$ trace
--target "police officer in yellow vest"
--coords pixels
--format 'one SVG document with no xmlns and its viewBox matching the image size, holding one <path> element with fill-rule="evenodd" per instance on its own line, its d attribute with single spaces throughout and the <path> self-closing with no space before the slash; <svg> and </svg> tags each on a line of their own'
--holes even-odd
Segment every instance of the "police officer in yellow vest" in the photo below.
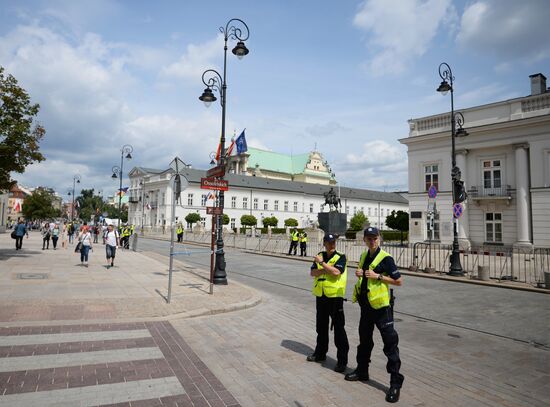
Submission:
<svg viewBox="0 0 550 407">
<path fill-rule="evenodd" d="M 300 255 L 301 257 L 305 257 L 306 256 L 307 246 L 307 240 L 308 242 L 307 233 L 304 231 L 302 231 L 299 235 L 300 252 L 301 254 Z"/>
<path fill-rule="evenodd" d="M 288 255 L 291 255 L 292 250 L 294 255 L 298 254 L 297 253 L 297 249 L 299 240 L 299 234 L 296 228 L 294 228 L 290 233 L 290 245 L 288 253 Z"/>
<path fill-rule="evenodd" d="M 184 231 L 182 223 L 178 223 L 176 230 L 177 238 L 177 242 L 182 243 L 183 239 L 183 231 Z"/>
<path fill-rule="evenodd" d="M 394 327 L 393 314 L 390 304 L 390 293 L 388 285 L 402 286 L 402 278 L 396 266 L 393 258 L 386 252 L 380 248 L 380 234 L 378 229 L 374 227 L 368 227 L 364 232 L 364 240 L 369 250 L 362 253 L 356 273 L 358 280 L 355 286 L 353 296 L 353 302 L 359 302 L 361 309 L 361 314 L 359 328 L 359 337 L 360 343 L 357 350 L 357 369 L 344 377 L 347 381 L 369 380 L 368 368 L 373 347 L 373 332 L 375 324 L 380 333 L 384 344 L 383 350 L 388 359 L 387 366 L 387 371 L 390 375 L 390 387 L 386 395 L 386 401 L 393 403 L 398 401 L 404 377 L 399 372 L 401 363 L 399 355 L 398 342 L 398 335 Z"/>
<path fill-rule="evenodd" d="M 310 274 L 314 279 L 312 292 L 316 297 L 316 323 L 317 341 L 314 353 L 306 357 L 307 361 L 318 362 L 325 361 L 329 343 L 329 316 L 332 321 L 334 328 L 334 341 L 337 348 L 337 364 L 334 370 L 341 373 L 345 371 L 348 359 L 349 344 L 345 329 L 345 322 L 343 304 L 345 294 L 347 278 L 347 261 L 345 255 L 336 251 L 336 236 L 332 234 L 326 234 L 323 239 L 325 250 L 314 257 L 314 262 L 311 267 Z"/>
</svg>

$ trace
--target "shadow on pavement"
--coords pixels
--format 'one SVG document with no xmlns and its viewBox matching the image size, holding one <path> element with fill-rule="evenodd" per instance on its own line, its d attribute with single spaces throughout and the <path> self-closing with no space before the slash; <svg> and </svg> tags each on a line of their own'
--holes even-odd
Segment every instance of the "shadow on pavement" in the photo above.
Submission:
<svg viewBox="0 0 550 407">
<path fill-rule="evenodd" d="M 16 258 L 28 257 L 32 255 L 38 254 L 41 252 L 39 251 L 31 250 L 27 250 L 24 248 L 20 250 L 15 250 L 15 247 L 14 247 L 10 249 L 0 249 L 0 261 L 4 261 L 9 259 L 18 257 Z"/>
</svg>

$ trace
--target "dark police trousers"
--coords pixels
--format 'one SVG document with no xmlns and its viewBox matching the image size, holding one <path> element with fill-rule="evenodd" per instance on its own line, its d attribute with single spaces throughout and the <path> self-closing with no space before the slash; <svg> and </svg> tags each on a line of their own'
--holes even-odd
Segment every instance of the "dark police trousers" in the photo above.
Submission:
<svg viewBox="0 0 550 407">
<path fill-rule="evenodd" d="M 291 241 L 290 246 L 288 253 L 289 256 L 293 250 L 294 255 L 298 254 L 297 253 L 298 241 Z"/>
<path fill-rule="evenodd" d="M 306 242 L 300 242 L 300 248 L 301 256 L 306 256 L 307 244 Z"/>
<path fill-rule="evenodd" d="M 390 375 L 390 385 L 401 389 L 405 377 L 399 373 L 401 364 L 398 346 L 398 335 L 394 328 L 393 313 L 390 306 L 375 310 L 368 304 L 361 304 L 361 314 L 359 328 L 359 333 L 360 343 L 357 349 L 357 371 L 361 374 L 367 374 L 373 347 L 374 346 L 373 337 L 374 326 L 376 326 L 380 332 L 384 345 L 383 350 L 388 359 L 386 367 L 387 371 Z"/>
<path fill-rule="evenodd" d="M 317 342 L 314 354 L 320 356 L 325 356 L 328 350 L 329 342 L 329 316 L 334 325 L 334 341 L 337 348 L 337 361 L 341 364 L 347 365 L 348 359 L 349 344 L 345 329 L 345 321 L 343 305 L 343 298 L 339 297 L 329 298 L 323 295 L 322 297 L 316 297 L 316 322 Z"/>
</svg>

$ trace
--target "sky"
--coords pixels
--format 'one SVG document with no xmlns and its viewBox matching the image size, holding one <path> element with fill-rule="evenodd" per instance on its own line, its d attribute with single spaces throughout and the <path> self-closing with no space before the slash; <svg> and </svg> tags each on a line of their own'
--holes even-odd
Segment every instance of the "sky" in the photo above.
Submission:
<svg viewBox="0 0 550 407">
<path fill-rule="evenodd" d="M 341 185 L 388 191 L 407 190 L 407 151 L 397 140 L 408 137 L 408 120 L 450 110 L 450 97 L 437 94 L 439 63 L 446 62 L 453 68 L 456 110 L 530 94 L 529 75 L 540 72 L 550 77 L 550 5 L 547 0 L 348 0 L 210 1 L 186 0 L 135 1 L 93 0 L 0 0 L 0 63 L 40 105 L 38 120 L 47 131 L 40 147 L 47 160 L 28 167 L 24 174 L 12 174 L 23 185 L 52 187 L 64 197 L 72 187 L 74 174 L 81 175 L 80 188 L 93 188 L 106 196 L 114 193 L 119 183 L 111 179 L 111 167 L 119 165 L 122 145 L 133 146 L 132 160 L 124 161 L 124 175 L 134 166 L 165 169 L 176 155 L 195 168 L 209 169 L 210 153 L 216 149 L 221 129 L 221 106 L 216 103 L 207 108 L 197 99 L 205 88 L 200 77 L 206 69 L 223 70 L 223 38 L 218 30 L 234 17 L 243 20 L 249 28 L 248 55 L 240 61 L 230 52 L 236 41 L 230 40 L 227 62 L 227 138 L 246 128 L 247 145 L 287 154 L 302 154 L 317 148 L 328 162 Z"/>
</svg>

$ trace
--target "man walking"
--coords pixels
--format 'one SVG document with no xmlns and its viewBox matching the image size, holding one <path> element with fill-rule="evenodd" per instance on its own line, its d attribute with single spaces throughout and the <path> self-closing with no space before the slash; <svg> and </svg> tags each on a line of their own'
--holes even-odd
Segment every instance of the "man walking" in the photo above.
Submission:
<svg viewBox="0 0 550 407">
<path fill-rule="evenodd" d="M 345 294 L 347 278 L 347 260 L 345 255 L 336 251 L 336 236 L 332 234 L 325 234 L 323 242 L 325 250 L 316 255 L 309 274 L 314 278 L 312 293 L 316 298 L 316 323 L 317 341 L 314 353 L 306 357 L 307 361 L 318 362 L 325 361 L 329 343 L 329 316 L 332 321 L 334 328 L 334 341 L 337 348 L 337 364 L 334 370 L 341 373 L 345 371 L 348 359 L 349 344 L 345 329 L 345 321 L 343 305 Z"/>
<path fill-rule="evenodd" d="M 19 218 L 18 223 L 14 228 L 15 238 L 16 251 L 17 250 L 21 250 L 22 246 L 23 237 L 26 235 L 28 239 L 28 231 L 26 227 L 24 222 L 20 219 Z"/>
<path fill-rule="evenodd" d="M 392 403 L 399 401 L 400 391 L 404 378 L 399 372 L 401 363 L 399 355 L 398 342 L 398 335 L 394 327 L 393 313 L 388 285 L 402 286 L 402 277 L 397 269 L 393 258 L 386 252 L 380 248 L 380 234 L 378 229 L 374 227 L 368 227 L 364 232 L 364 240 L 368 248 L 360 257 L 359 266 L 355 274 L 358 278 L 353 295 L 353 302 L 358 301 L 361 308 L 361 312 L 359 328 L 359 337 L 360 343 L 357 350 L 357 369 L 344 377 L 347 381 L 369 380 L 368 368 L 374 343 L 373 338 L 374 325 L 379 330 L 384 344 L 383 350 L 388 360 L 386 368 L 390 376 L 390 387 L 386 394 L 386 401 Z"/>
<path fill-rule="evenodd" d="M 106 251 L 107 269 L 114 266 L 114 261 L 116 254 L 116 248 L 120 245 L 120 241 L 119 237 L 118 232 L 114 229 L 112 224 L 109 224 L 107 231 L 104 238 L 105 242 Z"/>
</svg>

